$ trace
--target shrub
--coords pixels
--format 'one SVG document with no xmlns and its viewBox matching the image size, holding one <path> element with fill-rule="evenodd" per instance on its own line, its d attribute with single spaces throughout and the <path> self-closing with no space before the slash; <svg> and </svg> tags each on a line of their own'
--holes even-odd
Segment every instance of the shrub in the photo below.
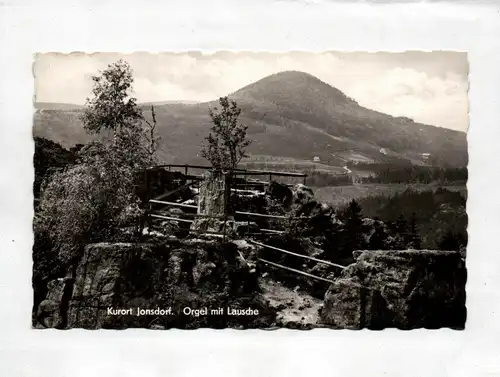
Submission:
<svg viewBox="0 0 500 377">
<path fill-rule="evenodd" d="M 134 225 L 142 214 L 138 199 L 135 195 L 134 178 L 135 164 L 128 160 L 128 153 L 122 149 L 116 147 L 115 142 L 108 146 L 97 143 L 83 149 L 82 163 L 55 173 L 42 194 L 40 204 L 35 219 L 35 231 L 47 234 L 55 248 L 59 250 L 59 256 L 63 262 L 69 262 L 82 244 L 103 240 L 116 233 L 118 227 Z"/>
</svg>

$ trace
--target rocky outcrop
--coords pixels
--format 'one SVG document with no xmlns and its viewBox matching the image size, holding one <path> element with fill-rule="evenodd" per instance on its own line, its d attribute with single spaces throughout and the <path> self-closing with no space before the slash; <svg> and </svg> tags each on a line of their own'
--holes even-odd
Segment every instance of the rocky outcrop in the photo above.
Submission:
<svg viewBox="0 0 500 377">
<path fill-rule="evenodd" d="M 36 315 L 37 325 L 38 328 L 65 328 L 67 321 L 67 307 L 68 301 L 71 296 L 71 292 L 73 281 L 71 278 L 60 278 L 48 282 L 47 287 L 47 296 L 38 306 Z"/>
<path fill-rule="evenodd" d="M 315 201 L 314 194 L 311 188 L 302 184 L 297 184 L 291 189 L 293 199 L 293 203 L 296 205 L 303 205 L 308 203 L 312 201 Z"/>
<path fill-rule="evenodd" d="M 185 240 L 165 240 L 158 244 L 109 243 L 89 244 L 85 248 L 83 257 L 77 267 L 74 283 L 67 279 L 61 279 L 50 283 L 48 295 L 38 309 L 38 317 L 44 327 L 75 328 L 111 328 L 115 329 L 132 327 L 151 328 L 186 328 L 209 327 L 215 328 L 236 327 L 267 327 L 274 321 L 275 313 L 261 296 L 254 264 L 248 263 L 239 251 L 236 244 L 195 239 Z M 183 314 L 184 307 L 195 309 L 224 307 L 224 314 L 215 316 L 207 315 L 196 316 Z M 225 313 L 227 306 L 236 309 L 259 309 L 259 316 L 232 316 Z M 137 309 L 151 310 L 151 314 L 138 315 Z M 161 308 L 164 312 L 153 312 Z M 65 292 L 70 294 L 64 298 Z"/>
<path fill-rule="evenodd" d="M 279 203 L 284 209 L 288 209 L 292 203 L 293 197 L 292 191 L 290 189 L 287 185 L 272 181 L 267 188 L 266 192 L 266 196 L 277 203 Z"/>
<path fill-rule="evenodd" d="M 338 328 L 359 329 L 363 328 L 378 329 L 389 327 L 396 327 L 401 329 L 450 327 L 460 329 L 464 328 L 466 316 L 465 297 L 466 266 L 459 252 L 446 251 L 416 250 L 392 251 L 363 251 L 355 252 L 356 262 L 343 271 L 340 277 L 329 288 L 325 296 L 324 305 L 321 312 L 322 323 Z"/>
</svg>

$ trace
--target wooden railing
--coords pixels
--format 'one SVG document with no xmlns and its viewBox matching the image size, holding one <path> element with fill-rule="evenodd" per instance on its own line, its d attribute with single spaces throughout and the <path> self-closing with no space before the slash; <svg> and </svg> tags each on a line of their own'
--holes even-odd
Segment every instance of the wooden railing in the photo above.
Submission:
<svg viewBox="0 0 500 377">
<path fill-rule="evenodd" d="M 250 170 L 238 168 L 234 168 L 232 172 L 235 177 L 240 176 L 268 176 L 270 181 L 272 181 L 273 177 L 287 177 L 302 178 L 305 185 L 308 176 L 306 173 L 284 172 L 277 171 L 259 170 Z M 173 169 L 184 169 L 183 171 L 185 176 L 200 177 L 201 179 L 201 175 L 197 175 L 195 174 L 189 175 L 189 169 L 207 170 L 211 170 L 212 166 L 203 165 L 181 164 L 165 164 L 152 167 L 146 170 L 150 170 L 160 168 L 164 168 L 170 171 Z M 261 182 L 264 183 L 269 183 L 267 182 Z"/>
<path fill-rule="evenodd" d="M 296 253 L 280 248 L 262 243 L 248 238 L 255 234 L 247 233 L 247 241 L 252 244 L 297 257 L 310 260 L 336 268 L 344 269 L 347 267 L 335 263 L 306 255 Z M 153 218 L 192 224 L 196 218 L 208 218 L 223 219 L 228 218 L 225 216 L 217 216 L 194 213 L 182 213 L 182 217 L 191 217 L 191 219 L 168 216 L 161 214 L 150 213 L 149 216 Z M 272 262 L 262 258 L 258 258 L 257 260 L 268 265 L 311 278 L 333 284 L 333 280 L 329 279 L 292 268 L 278 263 Z M 152 199 L 149 203 L 156 204 L 160 204 L 168 206 L 193 209 L 197 209 L 196 205 L 165 201 Z M 235 211 L 235 214 L 246 215 L 249 219 L 251 216 L 278 219 L 290 219 L 286 216 L 265 214 L 242 211 Z M 226 237 L 225 230 L 221 232 L 205 230 L 203 233 L 225 238 Z M 264 233 L 282 234 L 286 232 L 272 229 L 259 228 L 259 232 Z M 190 233 L 197 233 L 196 231 L 189 230 Z M 307 217 L 299 217 L 302 218 L 309 218 Z"/>
<path fill-rule="evenodd" d="M 256 241 L 250 240 L 249 241 L 249 242 L 259 246 L 272 249 L 284 253 L 302 258 L 308 259 L 311 260 L 334 267 L 344 269 L 347 267 L 337 264 L 324 260 L 323 260 L 305 255 L 299 254 L 283 249 L 268 245 Z"/>
<path fill-rule="evenodd" d="M 242 211 L 236 211 L 233 213 L 240 215 L 245 215 L 248 217 L 247 221 L 249 222 L 249 218 L 254 217 L 270 218 L 277 219 L 287 219 L 290 217 L 283 216 L 257 213 Z M 174 202 L 151 199 L 149 202 L 152 204 L 160 204 L 166 206 L 195 209 L 199 208 L 195 205 Z M 192 223 L 196 220 L 185 219 L 157 214 L 150 210 L 150 217 L 167 220 L 174 221 Z M 226 217 L 222 215 L 217 216 L 194 213 L 182 213 L 182 217 L 205 218 L 223 219 Z M 259 231 L 266 233 L 272 233 L 281 234 L 285 232 L 283 231 L 263 228 L 259 228 Z"/>
<path fill-rule="evenodd" d="M 346 267 L 332 262 L 316 258 L 306 255 L 296 253 L 283 249 L 268 245 L 252 240 L 248 240 L 249 243 L 257 245 L 266 248 L 278 251 L 286 254 L 295 256 L 301 258 L 310 260 L 333 267 L 342 269 L 346 269 Z M 305 276 L 318 280 L 324 281 L 329 283 L 333 283 L 333 280 L 328 279 L 312 274 L 273 262 L 267 260 L 262 258 L 258 258 L 258 261 L 278 268 L 299 274 Z"/>
<path fill-rule="evenodd" d="M 258 242 L 252 239 L 246 239 L 252 244 L 297 257 L 310 260 L 333 267 L 345 270 L 346 266 L 306 255 L 299 254 L 294 252 Z M 304 184 L 308 174 L 298 173 L 237 169 L 234 169 L 233 173 L 234 177 L 239 175 L 246 176 L 268 175 L 271 182 L 273 176 L 290 177 L 299 177 L 304 179 Z M 182 213 L 180 216 L 189 218 L 181 218 L 154 213 L 150 208 L 150 217 L 159 219 L 189 223 L 193 223 L 196 218 L 212 218 L 225 220 L 228 216 L 216 216 L 193 213 Z M 149 200 L 150 205 L 155 204 L 159 204 L 166 206 L 193 209 L 198 209 L 196 205 L 160 200 L 178 192 L 193 184 L 189 183 L 170 191 L 154 199 Z M 298 274 L 329 283 L 333 283 L 333 280 L 312 274 L 260 258 L 257 260 L 268 265 Z M 291 218 L 288 216 L 264 214 L 245 211 L 235 211 L 234 214 L 247 216 L 248 225 L 251 217 L 265 218 L 286 220 Z M 210 170 L 211 166 L 192 165 L 168 164 L 156 166 L 155 168 L 184 168 L 184 173 L 186 177 L 198 177 L 196 176 L 189 176 L 189 169 L 197 169 Z M 267 233 L 282 234 L 286 232 L 281 230 L 259 228 L 259 232 Z M 203 231 L 203 233 L 226 238 L 225 226 L 223 232 L 209 231 Z M 258 181 L 258 183 L 268 184 L 269 182 L 262 182 Z M 249 232 L 246 237 L 253 236 Z M 296 218 L 310 218 L 301 216 Z M 190 233 L 195 231 L 189 230 Z"/>
</svg>

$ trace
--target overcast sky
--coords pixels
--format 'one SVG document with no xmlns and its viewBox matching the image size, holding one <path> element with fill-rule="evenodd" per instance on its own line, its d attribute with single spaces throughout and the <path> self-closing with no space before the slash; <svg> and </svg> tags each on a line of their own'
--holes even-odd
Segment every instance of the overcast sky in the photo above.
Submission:
<svg viewBox="0 0 500 377">
<path fill-rule="evenodd" d="M 135 81 L 134 85 L 135 95 L 139 102 L 179 100 L 208 101 L 228 94 L 273 73 L 288 70 L 304 71 L 339 89 L 349 96 L 357 100 L 360 105 L 396 116 L 405 116 L 420 122 L 462 131 L 466 131 L 468 126 L 468 66 L 466 53 L 446 52 L 366 53 L 233 53 L 226 52 L 211 55 L 198 53 L 164 54 L 135 53 L 128 55 L 98 53 L 89 55 L 78 53 L 68 55 L 58 54 L 43 54 L 36 57 L 34 68 L 37 101 L 83 104 L 91 92 L 92 84 L 91 77 L 111 63 L 121 58 L 127 61 L 133 69 Z"/>
</svg>

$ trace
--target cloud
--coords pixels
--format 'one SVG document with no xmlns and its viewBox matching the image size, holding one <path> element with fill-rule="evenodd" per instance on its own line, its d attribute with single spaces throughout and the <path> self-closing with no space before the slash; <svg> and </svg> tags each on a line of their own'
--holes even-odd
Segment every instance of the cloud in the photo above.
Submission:
<svg viewBox="0 0 500 377">
<path fill-rule="evenodd" d="M 405 116 L 424 123 L 465 131 L 468 124 L 467 107 L 467 66 L 466 55 L 462 53 L 440 52 L 431 53 L 417 52 L 395 54 L 387 53 L 339 53 L 329 52 L 320 54 L 300 52 L 274 54 L 270 53 L 240 53 L 223 52 L 212 55 L 205 55 L 200 53 L 166 54 L 139 53 L 122 56 L 118 54 L 69 55 L 47 54 L 38 57 L 35 67 L 37 90 L 37 100 L 41 102 L 64 102 L 82 104 L 91 92 L 91 76 L 122 57 L 130 63 L 134 71 L 136 97 L 141 101 L 190 100 L 207 101 L 233 92 L 268 75 L 285 70 L 295 70 L 307 72 L 336 87 L 357 100 L 360 105 L 396 116 Z"/>
<path fill-rule="evenodd" d="M 357 99 L 361 105 L 397 116 L 406 116 L 420 122 L 463 131 L 468 128 L 468 112 L 467 83 L 459 75 L 450 74 L 443 78 L 435 76 L 430 76 L 423 72 L 408 68 L 398 68 L 385 71 L 374 79 L 353 86 L 350 95 Z"/>
</svg>

